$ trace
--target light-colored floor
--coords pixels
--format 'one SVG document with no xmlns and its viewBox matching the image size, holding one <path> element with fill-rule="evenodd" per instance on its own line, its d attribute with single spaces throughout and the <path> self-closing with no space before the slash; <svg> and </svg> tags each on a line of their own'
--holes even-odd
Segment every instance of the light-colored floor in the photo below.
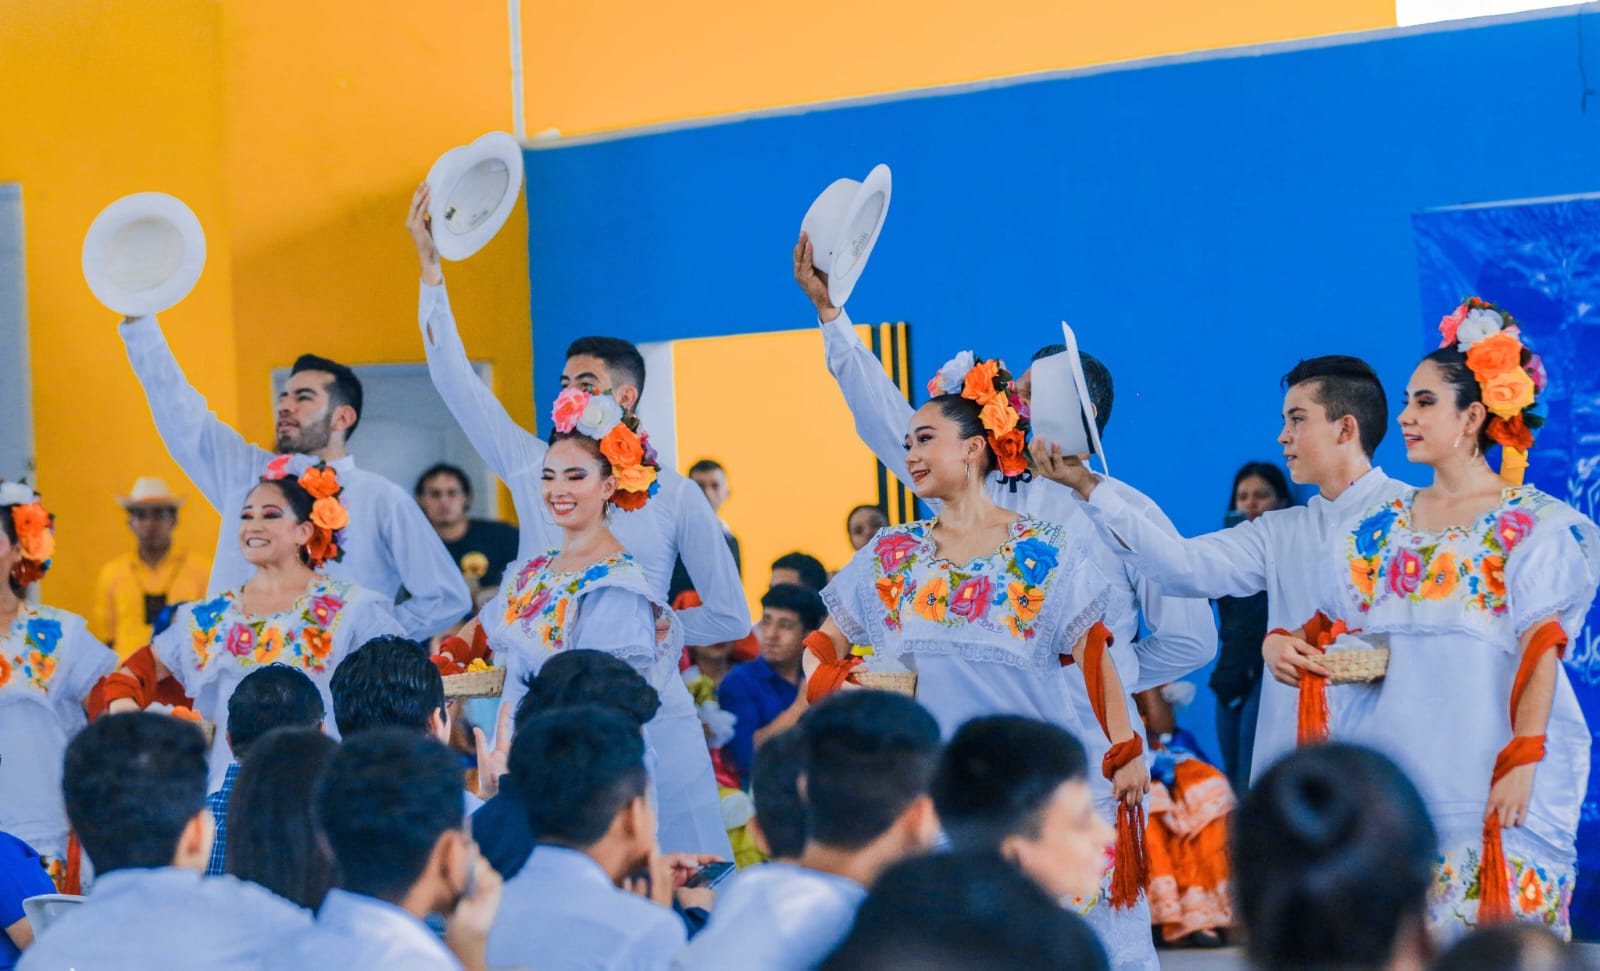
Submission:
<svg viewBox="0 0 1600 971">
<path fill-rule="evenodd" d="M 1235 948 L 1212 950 L 1166 950 L 1158 951 L 1162 971 L 1242 971 L 1246 967 L 1240 950 Z M 1600 944 L 1589 943 L 1578 945 L 1584 950 L 1591 966 L 1600 967 Z"/>
</svg>

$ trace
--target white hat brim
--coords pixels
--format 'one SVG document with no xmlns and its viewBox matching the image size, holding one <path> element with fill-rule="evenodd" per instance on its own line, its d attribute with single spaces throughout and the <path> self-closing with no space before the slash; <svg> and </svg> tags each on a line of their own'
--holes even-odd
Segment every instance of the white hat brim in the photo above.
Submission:
<svg viewBox="0 0 1600 971">
<path fill-rule="evenodd" d="M 457 261 L 470 257 L 490 241 L 503 226 L 517 203 L 523 179 L 523 161 L 521 148 L 514 137 L 504 132 L 490 132 L 468 145 L 451 149 L 438 159 L 426 177 L 430 192 L 429 213 L 435 245 L 442 258 Z"/>
<path fill-rule="evenodd" d="M 141 192 L 117 199 L 98 214 L 85 236 L 82 254 L 83 274 L 91 292 L 106 307 L 125 316 L 133 317 L 159 313 L 179 303 L 196 286 L 204 267 L 206 251 L 205 236 L 197 216 L 180 200 L 162 192 Z"/>
<path fill-rule="evenodd" d="M 892 180 L 889 166 L 879 163 L 869 173 L 848 208 L 838 230 L 840 234 L 831 247 L 834 254 L 835 266 L 828 279 L 829 297 L 834 306 L 844 306 L 861 276 L 885 224 L 891 196 Z M 851 241 L 862 234 L 856 223 L 867 218 L 873 219 L 859 246 Z M 837 262 L 847 253 L 851 254 L 850 263 L 842 271 Z"/>
</svg>

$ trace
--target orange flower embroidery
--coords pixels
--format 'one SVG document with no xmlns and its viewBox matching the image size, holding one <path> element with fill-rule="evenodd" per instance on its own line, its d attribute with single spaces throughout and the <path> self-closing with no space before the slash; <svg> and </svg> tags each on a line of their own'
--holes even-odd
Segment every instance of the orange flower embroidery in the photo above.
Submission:
<svg viewBox="0 0 1600 971">
<path fill-rule="evenodd" d="M 312 523 L 317 526 L 330 531 L 336 531 L 348 525 L 349 521 L 347 510 L 337 499 L 329 498 L 322 498 L 315 501 L 310 518 Z"/>
<path fill-rule="evenodd" d="M 1456 557 L 1449 553 L 1440 553 L 1430 561 L 1419 594 L 1426 599 L 1444 599 L 1454 590 L 1458 579 Z"/>
<path fill-rule="evenodd" d="M 325 659 L 331 653 L 332 641 L 331 635 L 327 631 L 312 627 L 303 628 L 302 634 L 303 640 L 314 658 L 321 660 Z"/>
<path fill-rule="evenodd" d="M 49 681 L 52 677 L 56 666 L 55 656 L 47 656 L 36 650 L 29 653 L 28 661 L 34 673 L 34 680 L 38 683 L 42 684 Z"/>
<path fill-rule="evenodd" d="M 999 369 L 999 362 L 993 358 L 977 364 L 967 373 L 961 395 L 974 401 L 983 407 L 996 399 L 1004 401 L 1004 397 L 994 387 Z"/>
<path fill-rule="evenodd" d="M 1506 594 L 1506 589 L 1504 572 L 1505 568 L 1505 561 L 1503 557 L 1496 555 L 1488 555 L 1482 560 L 1480 565 L 1484 582 L 1489 594 L 1496 598 L 1503 599 Z"/>
<path fill-rule="evenodd" d="M 313 467 L 308 469 L 299 477 L 299 484 L 315 499 L 330 499 L 342 491 L 335 471 L 330 467 Z"/>
<path fill-rule="evenodd" d="M 197 630 L 192 632 L 192 637 L 191 641 L 193 650 L 196 656 L 196 669 L 203 669 L 208 664 L 209 658 L 210 635 L 208 631 Z"/>
<path fill-rule="evenodd" d="M 8 683 L 11 677 L 12 669 L 10 658 L 6 655 L 0 652 L 0 688 Z"/>
<path fill-rule="evenodd" d="M 1537 912 L 1545 906 L 1545 895 L 1544 888 L 1538 878 L 1536 870 L 1531 866 L 1523 870 L 1518 880 L 1518 906 L 1524 914 L 1531 914 Z"/>
<path fill-rule="evenodd" d="M 913 602 L 914 611 L 929 621 L 940 622 L 945 618 L 948 606 L 948 597 L 949 587 L 948 580 L 942 577 L 936 577 L 927 581 L 918 592 Z"/>
<path fill-rule="evenodd" d="M 905 581 L 903 576 L 897 574 L 892 576 L 880 578 L 875 583 L 876 590 L 880 600 L 889 611 L 897 610 L 904 589 Z"/>
<path fill-rule="evenodd" d="M 278 658 L 284 645 L 284 638 L 281 630 L 276 627 L 269 627 L 263 634 L 253 654 L 253 658 L 256 663 L 264 665 L 272 663 Z"/>
<path fill-rule="evenodd" d="M 1358 558 L 1351 561 L 1349 567 L 1351 582 L 1367 601 L 1373 598 L 1377 571 L 1377 558 Z"/>
<path fill-rule="evenodd" d="M 1043 605 L 1044 599 L 1044 592 L 1038 588 L 1030 586 L 1022 581 L 1012 581 L 1007 588 L 1007 596 L 1016 618 L 1025 623 L 1031 623 L 1037 616 Z M 1015 624 L 1012 629 L 1015 633 Z"/>
</svg>

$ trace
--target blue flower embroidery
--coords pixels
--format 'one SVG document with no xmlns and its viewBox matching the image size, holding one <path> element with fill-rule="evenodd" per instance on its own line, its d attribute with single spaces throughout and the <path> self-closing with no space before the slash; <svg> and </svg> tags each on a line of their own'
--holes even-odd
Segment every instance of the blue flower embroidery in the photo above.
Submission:
<svg viewBox="0 0 1600 971">
<path fill-rule="evenodd" d="M 1393 507 L 1386 506 L 1365 519 L 1358 525 L 1355 535 L 1355 545 L 1357 554 L 1364 558 L 1370 558 L 1376 555 L 1382 547 L 1398 514 Z"/>
<path fill-rule="evenodd" d="M 215 628 L 228 606 L 228 600 L 226 596 L 220 596 L 212 600 L 197 604 L 192 609 L 192 616 L 198 629 L 208 631 Z"/>
<path fill-rule="evenodd" d="M 603 561 L 590 566 L 582 575 L 579 581 L 579 585 L 586 585 L 607 575 L 610 567 Z"/>
<path fill-rule="evenodd" d="M 1052 570 L 1057 566 L 1059 551 L 1053 546 L 1038 539 L 1030 538 L 1017 543 L 1014 549 L 1014 559 L 1023 580 L 1031 586 L 1041 586 Z"/>
<path fill-rule="evenodd" d="M 42 653 L 47 655 L 53 652 L 62 637 L 62 628 L 59 620 L 43 618 L 34 618 L 29 620 L 26 626 L 26 639 L 30 642 Z"/>
</svg>

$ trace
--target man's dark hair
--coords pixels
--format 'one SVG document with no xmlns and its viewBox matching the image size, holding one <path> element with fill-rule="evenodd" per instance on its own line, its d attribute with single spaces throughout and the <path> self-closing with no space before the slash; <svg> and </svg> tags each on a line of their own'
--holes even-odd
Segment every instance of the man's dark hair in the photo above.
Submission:
<svg viewBox="0 0 1600 971">
<path fill-rule="evenodd" d="M 806 816 L 809 841 L 844 850 L 860 849 L 884 834 L 917 798 L 926 794 L 938 760 L 940 741 L 938 724 L 927 710 L 906 696 L 871 690 L 839 692 L 806 712 L 798 726 L 806 736 Z"/>
<path fill-rule="evenodd" d="M 646 378 L 646 365 L 643 357 L 632 342 L 612 337 L 590 336 L 579 338 L 570 344 L 565 355 L 569 359 L 576 356 L 592 356 L 601 360 L 609 371 L 614 390 L 617 385 L 633 385 L 642 396 Z"/>
<path fill-rule="evenodd" d="M 827 570 L 817 558 L 803 552 L 796 551 L 779 556 L 772 564 L 772 570 L 791 569 L 796 571 L 802 584 L 819 593 L 828 583 Z"/>
<path fill-rule="evenodd" d="M 170 867 L 184 829 L 197 814 L 207 810 L 207 744 L 197 725 L 162 714 L 134 712 L 100 717 L 77 735 L 66 748 L 62 784 L 66 810 L 73 829 L 100 875 L 121 869 Z"/>
<path fill-rule="evenodd" d="M 591 705 L 613 709 L 640 729 L 655 716 L 660 706 L 660 694 L 646 679 L 625 662 L 614 656 L 597 650 L 575 649 L 557 652 L 544 663 L 537 674 L 527 679 L 527 692 L 519 702 L 513 716 L 515 731 L 519 734 L 525 722 L 538 715 L 557 708 Z"/>
<path fill-rule="evenodd" d="M 1107 971 L 1109 961 L 1094 931 L 1079 916 L 1061 907 L 1015 866 L 993 854 L 953 852 L 915 857 L 891 867 L 877 880 L 859 910 L 851 930 L 839 947 L 820 965 L 821 971 L 875 971 L 886 968 L 943 971 L 996 968 L 1018 971 Z"/>
<path fill-rule="evenodd" d="M 439 462 L 429 467 L 420 474 L 415 483 L 413 496 L 420 498 L 428 481 L 440 475 L 448 475 L 456 478 L 465 497 L 469 500 L 473 497 L 473 489 L 469 478 L 466 472 L 458 466 L 444 462 Z"/>
<path fill-rule="evenodd" d="M 275 663 L 253 669 L 239 683 L 227 703 L 227 737 L 235 761 L 242 762 L 256 740 L 274 729 L 289 727 L 315 728 L 324 720 L 326 713 L 323 699 L 314 682 L 300 670 L 281 663 Z"/>
<path fill-rule="evenodd" d="M 1111 373 L 1103 362 L 1080 349 L 1079 356 L 1091 404 L 1095 411 L 1095 423 L 1098 434 L 1103 438 L 1114 404 L 1114 384 Z M 1052 355 L 1065 352 L 1068 348 L 1063 344 L 1052 344 L 1041 348 L 1034 353 L 1030 363 Z"/>
<path fill-rule="evenodd" d="M 335 720 L 341 737 L 348 738 L 360 732 L 381 727 L 398 727 L 427 731 L 431 715 L 437 711 L 443 718 L 446 702 L 442 676 L 422 644 L 402 637 L 385 635 L 369 640 L 337 666 L 330 681 Z"/>
<path fill-rule="evenodd" d="M 256 883 L 307 910 L 316 911 L 336 881 L 337 865 L 316 821 L 314 807 L 315 792 L 323 774 L 338 752 L 339 744 L 315 728 L 294 727 L 272 730 L 252 745 L 237 774 L 228 799 L 225 856 L 225 872 Z"/>
<path fill-rule="evenodd" d="M 787 610 L 796 613 L 807 634 L 820 628 L 827 617 L 826 607 L 817 591 L 808 586 L 793 584 L 779 584 L 770 588 L 762 597 L 760 602 L 763 608 Z"/>
<path fill-rule="evenodd" d="M 1013 835 L 1038 838 L 1045 808 L 1061 785 L 1070 780 L 1087 781 L 1087 760 L 1084 747 L 1067 731 L 1044 721 L 1011 715 L 979 717 L 964 723 L 946 745 L 930 789 L 939 818 L 954 848 L 997 852 L 1005 839 Z"/>
<path fill-rule="evenodd" d="M 1301 361 L 1280 380 L 1284 390 L 1314 381 L 1315 387 L 1310 389 L 1313 399 L 1324 408 L 1329 421 L 1337 421 L 1346 416 L 1353 416 L 1357 423 L 1361 448 L 1370 460 L 1387 433 L 1388 407 L 1382 385 L 1371 366 L 1359 358 L 1342 355 L 1331 355 Z"/>
<path fill-rule="evenodd" d="M 750 787 L 759 826 L 771 855 L 776 858 L 797 859 L 803 851 L 806 839 L 806 820 L 803 800 L 799 788 L 799 781 L 805 770 L 806 740 L 802 731 L 792 728 L 767 739 L 755 752 Z"/>
<path fill-rule="evenodd" d="M 642 736 L 634 722 L 612 709 L 591 705 L 551 710 L 528 719 L 515 733 L 509 758 L 509 774 L 527 810 L 530 828 L 536 840 L 582 850 L 602 839 L 618 814 L 633 800 L 645 796 L 648 784 Z"/>
<path fill-rule="evenodd" d="M 338 862 L 341 888 L 394 903 L 403 899 L 422 874 L 441 835 L 464 826 L 462 779 L 457 755 L 432 737 L 402 728 L 376 728 L 346 740 L 323 776 L 316 793 L 316 815 Z"/>
<path fill-rule="evenodd" d="M 1457 941 L 1430 966 L 1435 971 L 1593 971 L 1593 966 L 1577 947 L 1564 941 L 1542 925 L 1518 921 L 1479 928 Z"/>
<path fill-rule="evenodd" d="M 714 459 L 704 458 L 697 461 L 690 466 L 687 474 L 691 476 L 698 474 L 720 471 L 726 474 L 724 466 Z"/>
<path fill-rule="evenodd" d="M 306 371 L 319 371 L 328 373 L 332 379 L 326 390 L 329 396 L 331 408 L 347 405 L 354 410 L 356 418 L 345 432 L 346 442 L 352 436 L 359 422 L 363 406 L 363 390 L 361 382 L 351 368 L 327 358 L 312 354 L 301 354 L 292 365 L 291 375 Z"/>
</svg>

